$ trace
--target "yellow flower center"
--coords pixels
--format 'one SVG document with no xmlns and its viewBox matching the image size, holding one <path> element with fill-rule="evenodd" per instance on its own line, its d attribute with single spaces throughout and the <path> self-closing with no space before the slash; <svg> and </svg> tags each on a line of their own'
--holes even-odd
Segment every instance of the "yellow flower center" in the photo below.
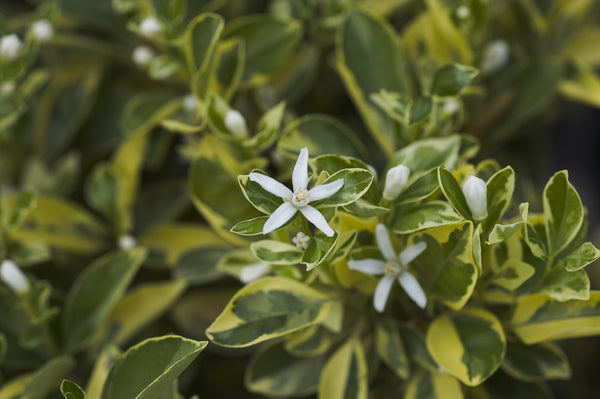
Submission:
<svg viewBox="0 0 600 399">
<path fill-rule="evenodd" d="M 292 204 L 297 207 L 303 207 L 307 205 L 310 201 L 310 196 L 308 191 L 306 188 L 303 188 L 295 190 L 292 199 Z"/>
</svg>

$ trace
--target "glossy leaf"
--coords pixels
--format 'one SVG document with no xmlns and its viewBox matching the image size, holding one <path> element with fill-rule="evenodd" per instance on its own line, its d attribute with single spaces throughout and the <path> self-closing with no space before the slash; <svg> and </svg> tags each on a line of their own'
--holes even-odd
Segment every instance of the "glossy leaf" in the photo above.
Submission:
<svg viewBox="0 0 600 399">
<path fill-rule="evenodd" d="M 367 361 L 364 350 L 360 340 L 356 337 L 352 337 L 337 350 L 328 360 L 321 374 L 318 390 L 319 398 L 343 399 L 367 399 L 368 395 L 368 376 Z"/>
<path fill-rule="evenodd" d="M 231 232 L 246 236 L 250 236 L 262 234 L 264 225 L 267 220 L 268 220 L 269 216 L 262 216 L 247 220 L 243 221 L 236 224 L 231 228 Z"/>
<path fill-rule="evenodd" d="M 571 377 L 571 372 L 567 357 L 560 347 L 554 344 L 548 343 L 544 343 L 533 345 L 528 345 L 518 342 L 508 342 L 506 355 L 502 367 L 503 370 L 512 376 L 520 380 L 531 382 L 537 382 L 552 379 L 567 379 Z"/>
<path fill-rule="evenodd" d="M 514 189 L 515 181 L 515 177 L 514 170 L 509 166 L 494 174 L 487 182 L 487 216 L 483 223 L 483 230 L 485 235 L 491 230 L 496 222 L 501 218 L 508 207 L 511 201 Z"/>
<path fill-rule="evenodd" d="M 85 399 L 86 397 L 85 393 L 81 387 L 75 383 L 66 379 L 62 381 L 60 389 L 65 399 Z"/>
<path fill-rule="evenodd" d="M 352 168 L 348 168 L 337 171 L 326 179 L 322 184 L 326 184 L 331 183 L 339 179 L 344 179 L 344 183 L 341 189 L 329 197 L 310 203 L 317 208 L 334 207 L 347 205 L 361 198 L 368 190 L 373 180 L 373 176 L 370 171 L 364 169 Z"/>
<path fill-rule="evenodd" d="M 403 379 L 407 379 L 410 372 L 410 364 L 401 338 L 400 331 L 394 320 L 388 318 L 380 321 L 376 327 L 376 347 L 378 355 L 389 368 L 399 377 Z"/>
<path fill-rule="evenodd" d="M 485 310 L 477 308 L 472 308 L 453 313 L 448 313 L 436 318 L 430 326 L 427 332 L 427 346 L 432 356 L 440 366 L 467 385 L 475 386 L 480 384 L 497 370 L 503 359 L 506 348 L 506 343 L 502 325 L 494 315 Z"/>
<path fill-rule="evenodd" d="M 510 258 L 496 271 L 495 271 L 490 283 L 511 291 L 515 290 L 528 280 L 528 279 L 534 275 L 535 271 L 534 267 L 524 262 L 514 258 Z"/>
<path fill-rule="evenodd" d="M 434 77 L 431 90 L 433 94 L 440 96 L 458 96 L 462 90 L 468 86 L 473 79 L 478 74 L 478 70 L 472 67 L 458 64 L 450 64 L 444 66 L 437 71 Z"/>
<path fill-rule="evenodd" d="M 463 395 L 459 381 L 450 375 L 445 373 L 437 372 L 429 372 L 422 370 L 412 377 L 409 382 L 406 390 L 405 399 L 462 399 Z"/>
<path fill-rule="evenodd" d="M 584 270 L 570 271 L 563 269 L 558 269 L 550 272 L 544 279 L 542 283 L 537 290 L 537 292 L 544 293 L 550 297 L 559 301 L 576 300 L 587 300 L 590 296 L 590 280 Z"/>
<path fill-rule="evenodd" d="M 299 263 L 302 257 L 302 252 L 293 245 L 273 240 L 260 240 L 262 241 L 255 242 L 250 245 L 251 250 L 258 260 L 268 263 L 279 264 L 295 264 Z"/>
<path fill-rule="evenodd" d="M 397 211 L 394 216 L 392 223 L 392 230 L 397 233 L 404 234 L 420 231 L 425 229 L 457 223 L 463 220 L 448 203 L 440 201 L 432 201 L 421 204 L 409 205 L 398 207 Z"/>
<path fill-rule="evenodd" d="M 586 242 L 579 247 L 573 252 L 566 256 L 562 261 L 565 269 L 570 272 L 579 270 L 583 268 L 600 258 L 600 251 L 590 242 Z"/>
<path fill-rule="evenodd" d="M 438 176 L 440 187 L 445 196 L 456 211 L 466 219 L 471 219 L 472 215 L 461 188 L 455 177 L 446 169 L 441 166 L 438 170 Z"/>
<path fill-rule="evenodd" d="M 335 249 L 340 234 L 336 232 L 332 237 L 328 237 L 323 234 L 319 233 L 313 236 L 307 248 L 302 255 L 301 262 L 305 264 L 308 270 L 312 270 L 324 261 L 325 261 L 330 254 L 332 254 Z"/>
<path fill-rule="evenodd" d="M 33 373 L 23 374 L 9 381 L 4 382 L 0 390 L 0 398 L 5 398 L 9 399 L 16 398 L 45 399 L 51 391 L 57 391 L 61 382 L 73 368 L 75 364 L 74 360 L 70 357 L 66 356 L 62 356 L 51 359 Z"/>
<path fill-rule="evenodd" d="M 258 121 L 256 134 L 247 142 L 247 145 L 254 147 L 260 150 L 266 149 L 272 145 L 277 138 L 283 118 L 285 109 L 285 102 L 282 102 L 277 105 L 266 112 Z"/>
<path fill-rule="evenodd" d="M 401 204 L 405 204 L 419 201 L 433 194 L 438 189 L 439 185 L 437 174 L 437 169 L 433 169 L 421 174 L 417 174 L 415 178 L 411 178 L 407 184 L 407 186 L 394 201 Z"/>
</svg>

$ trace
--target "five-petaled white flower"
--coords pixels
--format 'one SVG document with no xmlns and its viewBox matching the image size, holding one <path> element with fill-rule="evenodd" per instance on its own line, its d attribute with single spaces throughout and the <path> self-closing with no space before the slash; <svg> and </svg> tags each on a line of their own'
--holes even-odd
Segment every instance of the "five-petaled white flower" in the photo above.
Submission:
<svg viewBox="0 0 600 399">
<path fill-rule="evenodd" d="M 297 234 L 292 240 L 298 250 L 306 250 L 308 247 L 310 241 L 310 237 L 306 235 L 302 232 L 298 232 Z"/>
<path fill-rule="evenodd" d="M 282 198 L 284 201 L 272 214 L 265 223 L 263 229 L 263 234 L 266 234 L 277 229 L 283 225 L 295 215 L 297 211 L 301 212 L 307 220 L 313 224 L 327 236 L 332 238 L 334 231 L 328 224 L 324 216 L 315 208 L 309 205 L 310 201 L 315 201 L 329 197 L 340 190 L 344 183 L 344 179 L 339 179 L 327 184 L 318 185 L 309 190 L 307 189 L 308 179 L 308 150 L 305 146 L 300 152 L 292 174 L 293 192 L 285 186 L 271 177 L 255 172 L 249 174 L 249 180 L 257 183 L 268 192 Z"/>
<path fill-rule="evenodd" d="M 349 268 L 353 270 L 357 270 L 367 274 L 375 275 L 384 274 L 376 288 L 374 296 L 374 307 L 379 312 L 383 312 L 393 284 L 394 280 L 398 279 L 399 283 L 410 298 L 423 309 L 428 301 L 423 290 L 417 280 L 408 270 L 408 264 L 422 253 L 426 248 L 426 242 L 420 242 L 414 245 L 408 247 L 396 255 L 389 235 L 386 228 L 383 224 L 378 224 L 375 231 L 377 242 L 380 250 L 385 260 L 373 259 L 350 260 L 348 263 Z"/>
</svg>

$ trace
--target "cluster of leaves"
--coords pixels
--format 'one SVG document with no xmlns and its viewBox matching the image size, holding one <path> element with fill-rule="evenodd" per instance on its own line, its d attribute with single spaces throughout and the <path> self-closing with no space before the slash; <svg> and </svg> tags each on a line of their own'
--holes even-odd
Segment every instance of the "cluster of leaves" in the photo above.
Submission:
<svg viewBox="0 0 600 399">
<path fill-rule="evenodd" d="M 538 214 L 514 200 L 515 172 L 491 159 L 472 163 L 480 148 L 510 139 L 546 117 L 556 94 L 600 106 L 600 80 L 593 70 L 599 63 L 594 1 L 375 0 L 347 1 L 274 0 L 260 5 L 239 1 L 133 0 L 20 2 L 0 2 L 0 39 L 16 34 L 23 42 L 0 44 L 0 278 L 0 398 L 42 398 L 60 389 L 65 398 L 184 398 L 180 391 L 222 393 L 231 383 L 224 374 L 195 384 L 199 374 L 192 362 L 211 340 L 205 355 L 219 359 L 217 347 L 256 347 L 245 373 L 245 387 L 256 394 L 287 397 L 317 394 L 322 398 L 404 394 L 406 398 L 551 397 L 545 381 L 570 377 L 566 355 L 554 340 L 600 334 L 600 294 L 592 290 L 584 267 L 600 257 L 600 251 L 586 240 L 585 210 L 565 171 L 556 173 L 545 185 Z M 269 175 L 282 182 L 298 179 L 293 163 L 305 147 L 310 171 L 303 189 L 343 180 L 342 188 L 309 204 L 335 232 L 327 235 L 299 206 L 265 238 L 265 222 L 288 200 L 257 181 L 253 174 Z M 428 305 L 418 307 L 411 292 L 392 287 L 383 312 L 373 306 L 381 280 L 350 267 L 353 261 L 389 261 L 376 226 L 385 226 L 396 252 L 420 245 L 424 249 L 403 267 L 423 290 Z M 474 215 L 462 186 L 474 174 L 485 181 L 486 217 Z M 411 174 L 396 197 L 384 198 L 389 169 L 402 164 Z M 41 20 L 52 29 L 41 35 L 33 26 Z M 365 124 L 348 111 L 348 96 Z"/>
</svg>

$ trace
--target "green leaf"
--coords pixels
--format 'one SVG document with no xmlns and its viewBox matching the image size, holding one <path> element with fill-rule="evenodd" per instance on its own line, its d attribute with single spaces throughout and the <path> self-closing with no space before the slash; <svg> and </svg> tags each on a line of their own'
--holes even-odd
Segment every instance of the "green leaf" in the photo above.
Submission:
<svg viewBox="0 0 600 399">
<path fill-rule="evenodd" d="M 510 258 L 496 271 L 495 271 L 493 276 L 490 280 L 490 284 L 494 284 L 507 290 L 514 291 L 524 283 L 532 276 L 535 274 L 535 268 L 527 263 L 514 258 Z"/>
<path fill-rule="evenodd" d="M 284 114 L 285 108 L 285 102 L 280 102 L 280 103 L 266 112 L 258 122 L 257 130 L 256 134 L 245 144 L 255 147 L 259 150 L 263 150 L 271 146 L 277 137 Z"/>
<path fill-rule="evenodd" d="M 267 191 L 255 182 L 250 180 L 248 175 L 240 175 L 238 178 L 238 182 L 244 196 L 256 209 L 266 214 L 271 214 L 282 204 L 283 200 L 279 197 Z M 266 175 L 263 171 L 257 170 L 253 170 L 252 173 L 260 173 Z"/>
<path fill-rule="evenodd" d="M 429 372 L 421 370 L 409 381 L 404 399 L 462 399 L 463 395 L 460 384 L 455 378 L 448 374 L 439 372 Z"/>
<path fill-rule="evenodd" d="M 149 91 L 138 94 L 129 101 L 124 109 L 120 124 L 122 130 L 127 137 L 132 137 L 141 134 L 147 133 L 164 119 L 174 113 L 179 107 L 179 100 L 172 95 L 164 92 L 156 91 Z"/>
<path fill-rule="evenodd" d="M 590 296 L 590 280 L 584 270 L 570 271 L 563 269 L 557 269 L 552 271 L 545 277 L 542 283 L 537 290 L 537 292 L 546 294 L 550 297 L 559 301 L 576 300 L 587 300 Z"/>
<path fill-rule="evenodd" d="M 507 348 L 506 355 L 502 367 L 503 371 L 517 379 L 530 382 L 539 382 L 551 379 L 569 379 L 571 376 L 571 372 L 567 357 L 560 347 L 551 343 L 544 343 L 533 345 L 528 345 L 518 342 L 509 342 Z"/>
<path fill-rule="evenodd" d="M 318 390 L 319 398 L 342 399 L 367 399 L 368 395 L 368 376 L 367 361 L 364 349 L 360 340 L 356 337 L 352 337 L 343 344 L 328 360 L 321 374 Z"/>
<path fill-rule="evenodd" d="M 385 153 L 391 154 L 394 148 L 398 148 L 396 127 L 393 120 L 374 102 L 372 95 L 378 93 L 383 89 L 393 92 L 410 94 L 408 84 L 408 71 L 404 54 L 399 41 L 392 27 L 384 20 L 373 16 L 363 11 L 355 9 L 348 16 L 338 32 L 336 43 L 337 68 L 340 74 L 348 92 L 361 113 L 363 119 Z"/>
<path fill-rule="evenodd" d="M 1 364 L 6 352 L 7 346 L 7 341 L 5 335 L 1 334 L 0 335 L 0 364 Z"/>
<path fill-rule="evenodd" d="M 212 132 L 224 139 L 232 139 L 236 137 L 232 131 L 226 126 L 225 121 L 227 113 L 232 110 L 225 100 L 214 92 L 210 92 L 205 107 L 207 120 Z"/>
<path fill-rule="evenodd" d="M 172 335 L 148 339 L 130 348 L 118 359 L 114 363 L 107 377 L 102 393 L 101 399 L 125 398 L 140 399 L 154 399 L 159 397 L 191 363 L 208 344 L 204 341 L 195 341 Z"/>
<path fill-rule="evenodd" d="M 326 260 L 329 255 L 332 254 L 335 248 L 340 234 L 337 231 L 332 237 L 328 237 L 323 234 L 318 233 L 311 238 L 309 245 L 302 255 L 301 262 L 305 264 L 308 270 L 312 270 Z"/>
<path fill-rule="evenodd" d="M 394 201 L 395 202 L 401 204 L 406 204 L 416 202 L 428 197 L 436 191 L 439 186 L 437 169 L 435 168 L 423 173 L 418 173 L 409 179 L 407 186 Z"/>
<path fill-rule="evenodd" d="M 519 207 L 520 215 L 521 220 L 510 224 L 504 225 L 496 224 L 492 229 L 488 237 L 487 244 L 490 245 L 501 243 L 512 236 L 517 232 L 523 228 L 523 226 L 526 226 L 528 217 L 528 211 L 529 203 L 521 203 Z"/>
<path fill-rule="evenodd" d="M 427 346 L 432 356 L 439 365 L 468 386 L 475 386 L 480 384 L 495 372 L 502 362 L 506 348 L 506 342 L 502 325 L 493 314 L 485 310 L 477 308 L 471 308 L 454 313 L 444 314 L 434 319 L 427 332 Z"/>
<path fill-rule="evenodd" d="M 403 344 L 398 326 L 394 320 L 390 318 L 385 318 L 378 322 L 376 326 L 376 344 L 377 354 L 390 369 L 399 377 L 403 379 L 407 379 L 410 373 L 410 363 Z"/>
<path fill-rule="evenodd" d="M 151 0 L 151 5 L 155 15 L 164 21 L 168 21 L 171 25 L 175 25 L 180 22 L 185 15 L 186 8 L 187 2 L 184 0 Z"/>
<path fill-rule="evenodd" d="M 299 250 L 293 245 L 278 241 L 272 240 L 261 240 L 251 244 L 250 248 L 254 255 L 261 261 L 272 264 L 296 264 L 300 262 L 302 257 L 302 251 Z"/>
<path fill-rule="evenodd" d="M 138 332 L 152 321 L 167 311 L 170 307 L 183 292 L 186 287 L 185 281 L 179 280 L 172 281 L 145 283 L 138 286 L 124 297 L 115 307 L 108 319 L 106 323 L 107 326 L 115 326 L 114 330 L 109 327 L 111 334 L 111 338 L 110 342 L 116 345 L 121 345 L 125 343 Z"/>
<path fill-rule="evenodd" d="M 21 375 L 7 382 L 3 381 L 3 385 L 0 389 L 0 398 L 5 398 L 9 399 L 16 398 L 39 399 L 44 399 L 52 392 L 58 389 L 60 383 L 73 368 L 75 364 L 74 360 L 70 357 L 66 356 L 60 356 L 52 359 L 45 363 L 42 367 L 31 373 Z"/>
<path fill-rule="evenodd" d="M 327 316 L 334 303 L 333 299 L 322 293 L 301 283 L 290 279 L 278 277 L 266 277 L 247 285 L 237 292 L 223 311 L 210 326 L 206 332 L 211 341 L 221 346 L 234 347 L 244 347 L 293 332 L 306 327 L 322 322 Z"/>
<path fill-rule="evenodd" d="M 460 186 L 456 179 L 448 170 L 441 166 L 438 170 L 438 176 L 440 187 L 445 196 L 456 211 L 466 219 L 472 219 L 472 215 Z"/>
<path fill-rule="evenodd" d="M 335 181 L 339 179 L 344 179 L 344 183 L 341 189 L 329 197 L 310 203 L 315 207 L 319 209 L 329 207 L 334 207 L 347 205 L 361 198 L 368 190 L 373 180 L 373 176 L 370 171 L 365 169 L 353 168 L 348 168 L 337 171 L 320 184 L 327 184 Z"/>
<path fill-rule="evenodd" d="M 31 191 L 25 191 L 19 195 L 13 205 L 10 214 L 10 219 L 6 222 L 8 222 L 5 227 L 9 231 L 17 227 L 22 224 L 24 220 L 31 211 L 36 207 L 37 203 L 35 193 Z"/>
<path fill-rule="evenodd" d="M 101 399 L 102 390 L 107 377 L 110 370 L 115 361 L 120 357 L 121 353 L 117 347 L 108 345 L 104 348 L 97 357 L 88 382 L 87 391 L 87 399 Z"/>
<path fill-rule="evenodd" d="M 250 236 L 262 234 L 263 228 L 266 221 L 268 220 L 269 216 L 262 216 L 243 221 L 236 224 L 231 228 L 231 232 L 246 236 Z"/>
<path fill-rule="evenodd" d="M 291 355 L 303 357 L 311 357 L 325 354 L 330 350 L 332 346 L 336 344 L 340 337 L 338 335 L 340 331 L 334 332 L 331 331 L 329 326 L 324 327 L 328 320 L 326 320 L 320 325 L 315 325 L 307 328 L 295 333 L 285 340 L 284 346 L 286 351 Z M 333 309 L 331 314 L 335 313 Z"/>
<path fill-rule="evenodd" d="M 473 225 L 469 222 L 433 228 L 410 236 L 410 244 L 423 241 L 427 244 L 427 250 L 411 263 L 425 292 L 437 298 L 453 309 L 461 309 L 469 299 L 475 286 L 479 272 L 473 258 Z"/>
<path fill-rule="evenodd" d="M 561 302 L 542 294 L 528 296 L 519 301 L 512 316 L 511 323 L 514 331 L 524 343 L 531 344 L 560 339 L 580 337 L 600 334 L 600 291 L 592 291 L 588 300 L 572 300 Z"/>
<path fill-rule="evenodd" d="M 430 228 L 452 224 L 462 221 L 462 217 L 456 213 L 452 207 L 448 203 L 440 201 L 432 201 L 421 204 L 412 204 L 398 207 L 392 221 L 392 230 L 399 234 L 406 234 Z"/>
<path fill-rule="evenodd" d="M 65 338 L 64 346 L 68 351 L 72 351 L 89 339 L 96 329 L 104 323 L 130 283 L 139 267 L 146 257 L 146 251 L 140 247 L 131 250 L 111 253 L 99 258 L 78 276 L 67 296 L 63 312 L 62 327 Z"/>
<path fill-rule="evenodd" d="M 224 99 L 228 100 L 232 97 L 239 85 L 243 75 L 245 60 L 245 49 L 243 40 L 236 38 L 222 41 L 218 44 L 216 56 L 218 60 L 218 64 L 214 73 L 211 87 L 213 87 Z"/>
<path fill-rule="evenodd" d="M 548 239 L 549 250 L 552 255 L 556 255 L 567 246 L 576 236 L 583 222 L 584 216 L 584 212 L 580 197 L 574 188 L 568 180 L 568 175 L 566 171 L 562 171 L 555 174 L 549 181 L 544 190 L 544 213 L 546 221 L 546 231 Z"/>
<path fill-rule="evenodd" d="M 205 97 L 209 82 L 211 66 L 213 65 L 214 55 L 225 24 L 223 18 L 217 14 L 209 13 L 205 13 L 199 15 L 188 24 L 185 34 L 185 54 L 188 66 L 192 76 L 193 84 L 192 86 L 194 94 L 201 98 Z"/>
<path fill-rule="evenodd" d="M 296 158 L 298 153 L 298 148 L 307 147 L 312 157 L 315 157 L 327 154 L 332 154 L 363 158 L 366 153 L 366 149 L 353 131 L 337 120 L 327 115 L 319 114 L 310 114 L 297 119 L 285 127 L 280 139 L 277 144 L 277 149 L 284 154 L 292 158 Z"/>
<path fill-rule="evenodd" d="M 85 399 L 86 397 L 84 390 L 78 385 L 70 380 L 64 379 L 61 384 L 60 390 L 63 395 L 65 399 Z"/>
<path fill-rule="evenodd" d="M 500 220 L 510 203 L 512 198 L 515 182 L 514 170 L 509 166 L 495 173 L 488 181 L 486 185 L 487 189 L 486 195 L 487 197 L 487 216 L 483 222 L 483 231 L 485 236 L 490 232 L 496 222 Z"/>
<path fill-rule="evenodd" d="M 217 246 L 213 247 L 207 247 L 191 249 L 182 254 L 176 267 L 176 278 L 187 281 L 190 284 L 206 284 L 217 280 L 223 277 L 222 272 L 216 268 L 219 259 L 227 253 L 231 249 L 227 246 Z"/>
<path fill-rule="evenodd" d="M 431 113 L 433 106 L 433 102 L 431 98 L 427 97 L 421 97 L 414 100 L 410 103 L 409 112 L 409 124 L 414 125 L 426 120 Z"/>
<path fill-rule="evenodd" d="M 266 15 L 241 16 L 227 24 L 225 36 L 229 38 L 238 37 L 244 41 L 246 58 L 243 80 L 247 85 L 256 86 L 263 84 L 270 79 L 272 75 L 281 70 L 286 64 L 292 55 L 302 35 L 302 26 L 299 21 L 291 19 L 279 19 Z"/>
<path fill-rule="evenodd" d="M 449 64 L 442 67 L 436 72 L 432 85 L 431 92 L 436 95 L 441 96 L 458 96 L 462 90 L 468 86 L 473 79 L 479 72 L 476 68 L 458 64 Z"/>
<path fill-rule="evenodd" d="M 591 242 L 587 242 L 583 244 L 573 252 L 568 255 L 564 258 L 562 260 L 564 267 L 569 272 L 576 271 L 585 267 L 600 258 L 600 252 Z"/>
<path fill-rule="evenodd" d="M 284 349 L 282 343 L 260 349 L 253 357 L 248 365 L 245 377 L 245 382 L 248 389 L 254 392 L 269 396 L 303 396 L 314 393 L 317 389 L 321 372 L 327 358 L 325 354 L 312 357 L 299 357 L 291 355 Z"/>
<path fill-rule="evenodd" d="M 422 171 L 427 171 L 433 168 L 438 168 L 441 164 L 448 169 L 453 169 L 455 168 L 461 146 L 461 137 L 458 135 L 450 135 L 446 137 L 422 139 L 404 147 L 393 154 L 390 163 L 390 167 L 401 164 L 407 166 L 410 170 L 412 174 Z"/>
</svg>

